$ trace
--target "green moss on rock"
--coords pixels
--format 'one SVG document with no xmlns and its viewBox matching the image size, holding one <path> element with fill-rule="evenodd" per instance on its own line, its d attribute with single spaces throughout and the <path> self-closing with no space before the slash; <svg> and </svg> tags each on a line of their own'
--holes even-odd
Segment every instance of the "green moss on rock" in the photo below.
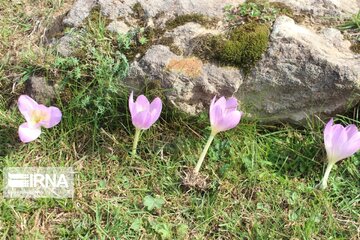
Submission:
<svg viewBox="0 0 360 240">
<path fill-rule="evenodd" d="M 219 36 L 207 35 L 197 38 L 194 43 L 193 54 L 204 60 L 214 61 L 221 65 L 233 66 L 242 69 L 247 74 L 259 59 L 260 61 L 262 55 L 266 50 L 268 46 L 268 42 L 270 31 L 268 25 L 256 23 L 253 22 L 239 26 L 229 32 L 227 36 L 217 35 Z"/>
<path fill-rule="evenodd" d="M 194 22 L 204 26 L 206 27 L 210 27 L 216 25 L 217 22 L 216 19 L 212 19 L 206 16 L 201 14 L 194 13 L 192 14 L 180 15 L 166 22 L 166 28 L 169 30 L 171 30 L 179 26 L 181 26 L 185 24 L 190 22 Z"/>
<path fill-rule="evenodd" d="M 360 54 L 360 42 L 355 42 L 357 43 L 353 43 L 350 48 L 354 53 Z"/>
<path fill-rule="evenodd" d="M 140 20 L 144 20 L 145 18 L 145 11 L 141 4 L 139 2 L 135 3 L 132 7 L 132 11 L 133 11 L 132 17 L 134 17 L 136 19 Z"/>
<path fill-rule="evenodd" d="M 282 15 L 286 15 L 290 17 L 294 16 L 294 13 L 292 9 L 287 5 L 281 2 L 272 2 L 271 1 L 270 6 L 278 10 L 278 14 Z"/>
<path fill-rule="evenodd" d="M 92 9 L 88 17 L 87 18 L 87 25 L 94 24 L 102 24 L 106 26 L 111 22 L 111 19 L 103 15 L 102 16 L 101 9 L 98 7 L 96 7 Z"/>
<path fill-rule="evenodd" d="M 173 37 L 163 37 L 159 39 L 156 43 L 156 44 L 160 44 L 166 46 L 168 46 L 170 50 L 171 51 L 176 54 L 179 55 L 183 54 L 182 53 L 181 49 L 175 45 Z"/>
</svg>

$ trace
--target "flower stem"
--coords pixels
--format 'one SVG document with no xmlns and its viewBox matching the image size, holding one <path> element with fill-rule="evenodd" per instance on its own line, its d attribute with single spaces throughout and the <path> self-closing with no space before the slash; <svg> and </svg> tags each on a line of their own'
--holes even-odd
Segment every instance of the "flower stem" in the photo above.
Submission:
<svg viewBox="0 0 360 240">
<path fill-rule="evenodd" d="M 141 131 L 141 129 L 136 128 L 134 139 L 132 151 L 132 157 L 134 158 L 136 156 L 136 152 L 139 139 Z"/>
<path fill-rule="evenodd" d="M 320 190 L 321 188 L 322 190 L 327 188 L 327 184 L 329 176 L 330 173 L 332 168 L 334 165 L 334 163 L 328 163 L 325 173 L 323 177 L 319 186 Z"/>
<path fill-rule="evenodd" d="M 209 137 L 209 138 L 204 148 L 202 153 L 201 154 L 199 159 L 194 170 L 195 173 L 199 173 L 199 171 L 206 155 L 209 148 L 215 136 L 216 135 L 212 133 Z"/>
</svg>

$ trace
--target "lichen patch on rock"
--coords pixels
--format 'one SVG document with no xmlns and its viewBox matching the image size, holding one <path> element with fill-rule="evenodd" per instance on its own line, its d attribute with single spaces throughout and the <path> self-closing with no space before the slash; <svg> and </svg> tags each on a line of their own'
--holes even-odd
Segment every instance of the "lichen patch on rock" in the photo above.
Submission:
<svg viewBox="0 0 360 240">
<path fill-rule="evenodd" d="M 203 64 L 201 60 L 197 58 L 193 57 L 189 57 L 191 58 L 177 59 L 171 59 L 167 65 L 166 68 L 170 71 L 177 73 L 180 73 L 193 78 L 201 76 L 203 72 Z"/>
</svg>

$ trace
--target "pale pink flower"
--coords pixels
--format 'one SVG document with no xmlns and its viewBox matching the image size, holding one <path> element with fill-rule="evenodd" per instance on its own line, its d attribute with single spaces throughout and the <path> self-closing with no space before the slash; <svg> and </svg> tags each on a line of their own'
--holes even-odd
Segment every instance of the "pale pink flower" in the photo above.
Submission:
<svg viewBox="0 0 360 240">
<path fill-rule="evenodd" d="M 219 132 L 224 131 L 231 129 L 235 127 L 239 124 L 241 117 L 243 113 L 237 110 L 238 102 L 237 104 L 237 99 L 234 97 L 228 98 L 226 101 L 225 97 L 221 97 L 216 102 L 216 97 L 214 97 L 211 103 L 210 108 L 210 120 L 212 131 L 215 134 Z"/>
<path fill-rule="evenodd" d="M 20 125 L 18 131 L 20 140 L 25 143 L 30 142 L 36 139 L 40 136 L 41 132 L 41 127 L 50 128 L 56 125 L 61 121 L 62 115 L 61 111 L 55 107 L 46 107 L 45 105 L 39 104 L 27 95 L 21 95 L 18 100 L 18 107 L 21 113 L 25 117 L 26 122 Z"/>
<path fill-rule="evenodd" d="M 329 119 L 331 120 L 326 124 L 324 131 L 324 142 L 327 155 L 327 159 L 328 163 L 324 176 L 320 184 L 320 188 L 324 190 L 327 186 L 327 183 L 330 172 L 332 168 L 337 162 L 349 157 L 356 153 L 360 148 L 360 133 L 357 128 L 354 124 L 349 125 L 345 127 L 340 124 L 334 124 L 333 119 Z"/>
</svg>

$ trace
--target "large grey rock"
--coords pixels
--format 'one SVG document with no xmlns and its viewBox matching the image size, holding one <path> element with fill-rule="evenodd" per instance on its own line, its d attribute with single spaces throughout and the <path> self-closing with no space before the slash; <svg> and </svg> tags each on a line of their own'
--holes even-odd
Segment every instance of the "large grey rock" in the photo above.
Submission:
<svg viewBox="0 0 360 240">
<path fill-rule="evenodd" d="M 324 114 L 329 115 L 341 112 L 350 107 L 359 100 L 360 86 L 360 57 L 353 54 L 349 49 L 350 43 L 344 40 L 339 31 L 334 29 L 326 29 L 319 34 L 303 26 L 298 25 L 290 18 L 283 16 L 276 20 L 270 39 L 271 43 L 266 54 L 240 88 L 236 95 L 252 115 L 268 120 L 289 120 L 298 122 L 313 114 L 319 115 Z"/>
<path fill-rule="evenodd" d="M 171 52 L 168 46 L 156 45 L 147 51 L 145 55 L 140 61 L 136 61 L 131 65 L 128 79 L 125 81 L 130 85 L 135 87 L 141 86 L 144 80 L 157 80 L 161 82 L 162 87 L 169 89 L 166 92 L 168 99 L 176 106 L 186 112 L 193 114 L 203 110 L 206 105 L 210 103 L 211 99 L 216 95 L 232 96 L 239 88 L 243 80 L 239 69 L 226 67 L 224 68 L 208 63 L 204 63 L 200 60 L 194 57 L 186 57 L 178 56 Z"/>
<path fill-rule="evenodd" d="M 100 8 L 102 13 L 111 19 L 115 20 L 119 18 L 129 19 L 134 14 L 133 10 L 134 4 L 140 4 L 146 18 L 163 17 L 167 19 L 180 15 L 195 13 L 206 15 L 210 17 L 217 17 L 221 19 L 224 15 L 223 8 L 227 5 L 237 5 L 246 1 L 244 0 L 159 0 L 77 0 L 63 22 L 68 26 L 79 27 L 81 24 L 95 6 Z M 321 17 L 325 16 L 336 17 L 347 17 L 357 12 L 360 7 L 360 0 L 269 0 L 272 2 L 280 2 L 285 4 L 292 8 L 299 13 L 309 14 L 315 17 Z"/>
<path fill-rule="evenodd" d="M 231 4 L 236 5 L 245 2 L 245 0 L 206 0 L 208 1 L 200 0 L 140 0 L 138 1 L 144 9 L 146 14 L 150 17 L 154 17 L 158 14 L 164 12 L 171 13 L 175 15 L 181 15 L 193 13 L 198 13 L 206 15 L 212 17 L 219 17 L 223 16 L 223 10 L 224 6 Z"/>
<path fill-rule="evenodd" d="M 36 76 L 31 76 L 27 82 L 26 87 L 26 93 L 36 100 L 37 101 L 44 104 L 50 102 L 55 99 L 56 95 L 54 86 L 48 83 L 44 77 Z"/>
<path fill-rule="evenodd" d="M 68 26 L 73 27 L 79 27 L 88 16 L 93 8 L 96 4 L 98 0 L 77 0 L 74 4 L 73 6 L 66 17 L 64 18 L 63 23 Z"/>
<path fill-rule="evenodd" d="M 79 44 L 80 36 L 78 33 L 72 32 L 74 33 L 69 33 L 60 38 L 57 42 L 56 44 L 55 42 L 57 52 L 62 56 L 67 57 L 71 55 L 77 48 Z"/>
<path fill-rule="evenodd" d="M 270 0 L 270 2 L 279 2 L 283 3 L 287 5 L 298 12 L 309 14 L 315 17 L 321 17 L 325 16 L 334 17 L 347 17 L 358 12 L 360 7 L 360 0 Z"/>
<path fill-rule="evenodd" d="M 158 19 L 161 16 L 167 19 L 180 15 L 195 13 L 206 15 L 210 17 L 223 17 L 224 13 L 223 10 L 224 6 L 231 4 L 236 5 L 245 2 L 245 0 L 206 0 L 208 1 L 200 0 L 96 0 L 77 0 L 70 11 L 68 15 L 64 20 L 65 24 L 76 27 L 81 25 L 82 21 L 87 17 L 93 8 L 97 5 L 99 6 L 103 14 L 111 19 L 115 20 L 119 18 L 129 19 L 134 13 L 133 8 L 135 4 L 140 4 L 146 18 L 153 18 L 157 15 Z"/>
<path fill-rule="evenodd" d="M 107 27 L 107 29 L 112 32 L 114 32 L 120 34 L 127 34 L 130 30 L 130 28 L 127 24 L 122 21 L 113 20 Z"/>
<path fill-rule="evenodd" d="M 166 32 L 162 37 L 175 40 L 169 45 L 178 47 L 182 55 L 177 55 L 169 49 L 176 49 L 160 45 L 152 46 L 143 57 L 134 61 L 131 65 L 129 76 L 125 81 L 130 85 L 136 88 L 140 88 L 144 80 L 160 81 L 162 87 L 167 89 L 166 94 L 172 103 L 184 111 L 193 114 L 203 110 L 207 106 L 214 95 L 237 96 L 246 112 L 251 116 L 265 120 L 282 120 L 300 122 L 310 115 L 330 115 L 343 112 L 346 108 L 350 107 L 359 100 L 360 87 L 360 57 L 349 50 L 350 42 L 343 39 L 342 35 L 338 30 L 324 27 L 323 22 L 319 21 L 318 31 L 294 23 L 292 19 L 283 16 L 278 18 L 273 27 L 268 50 L 246 78 L 240 70 L 204 62 L 190 55 L 194 43 L 193 39 L 206 34 L 222 34 L 224 25 L 220 21 L 217 26 L 210 29 L 195 23 L 188 23 Z M 122 33 L 127 31 L 125 24 L 118 25 L 119 18 L 132 28 L 138 22 L 134 17 L 133 7 L 138 2 L 141 6 L 141 17 L 148 25 L 156 28 L 163 25 L 167 20 L 179 15 L 197 13 L 221 19 L 224 17 L 223 7 L 228 4 L 238 5 L 245 0 L 95 0 L 78 0 L 64 21 L 70 26 L 80 26 L 93 7 L 98 6 L 102 13 L 114 21 L 107 28 L 112 30 L 121 29 Z M 346 17 L 358 11 L 360 4 L 360 0 L 270 0 L 287 4 L 297 12 L 306 14 L 318 19 L 323 19 L 329 16 Z M 64 44 L 69 41 L 65 37 Z"/>
<path fill-rule="evenodd" d="M 133 14 L 132 7 L 139 1 L 137 0 L 98 0 L 98 3 L 103 14 L 111 19 L 115 20 L 120 17 L 122 18 L 126 18 Z"/>
<path fill-rule="evenodd" d="M 168 37 L 173 39 L 174 41 L 174 45 L 178 47 L 185 55 L 191 54 L 192 46 L 191 40 L 192 40 L 197 37 L 208 34 L 215 35 L 221 34 L 223 32 L 222 31 L 215 29 L 208 29 L 197 23 L 189 22 L 170 31 L 165 33 L 163 37 Z"/>
</svg>

